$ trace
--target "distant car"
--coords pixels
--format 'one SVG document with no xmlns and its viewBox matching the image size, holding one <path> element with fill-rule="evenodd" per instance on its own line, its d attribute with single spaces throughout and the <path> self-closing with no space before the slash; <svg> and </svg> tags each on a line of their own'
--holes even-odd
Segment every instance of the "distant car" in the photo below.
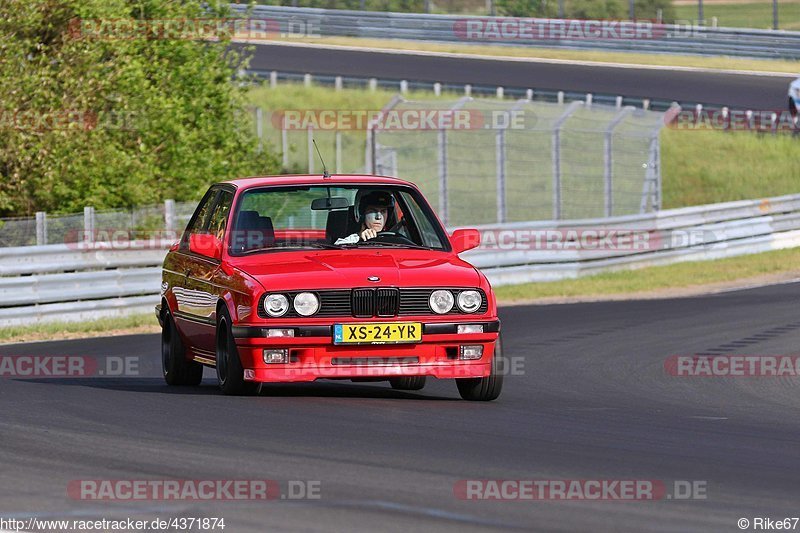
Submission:
<svg viewBox="0 0 800 533">
<path fill-rule="evenodd" d="M 420 390 L 429 376 L 455 380 L 462 399 L 490 401 L 499 397 L 503 382 L 503 359 L 495 297 L 485 276 L 457 255 L 480 244 L 480 234 L 475 229 L 459 229 L 449 236 L 418 188 L 401 179 L 370 176 L 326 176 L 289 176 L 249 178 L 216 184 L 205 194 L 179 242 L 170 249 L 163 264 L 162 300 L 155 310 L 162 327 L 162 358 L 164 378 L 169 385 L 198 385 L 201 381 L 204 366 L 215 367 L 220 387 L 225 394 L 254 394 L 262 383 L 315 381 L 322 378 L 388 382 L 397 390 Z M 382 213 L 365 218 L 361 205 L 366 194 L 383 203 Z M 363 231 L 368 220 L 385 218 L 385 230 L 367 236 Z"/>
<path fill-rule="evenodd" d="M 789 109 L 795 117 L 800 111 L 800 78 L 799 78 L 790 84 L 788 95 L 789 99 Z"/>
</svg>

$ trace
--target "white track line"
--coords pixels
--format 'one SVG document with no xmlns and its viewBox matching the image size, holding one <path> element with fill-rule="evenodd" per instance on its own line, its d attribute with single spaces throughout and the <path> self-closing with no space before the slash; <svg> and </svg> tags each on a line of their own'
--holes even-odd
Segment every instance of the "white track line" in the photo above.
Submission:
<svg viewBox="0 0 800 533">
<path fill-rule="evenodd" d="M 524 57 L 504 56 L 432 51 L 365 47 L 346 45 L 320 44 L 263 40 L 233 40 L 233 42 L 260 45 L 267 45 L 316 49 L 325 49 L 371 53 L 380 53 L 397 55 L 437 57 L 480 60 L 493 60 L 510 62 L 555 64 L 640 70 L 657 70 L 725 74 L 772 77 L 785 77 L 795 80 L 796 76 L 790 73 L 762 71 L 719 69 L 697 67 L 677 66 L 647 65 L 594 61 L 588 61 Z"/>
</svg>

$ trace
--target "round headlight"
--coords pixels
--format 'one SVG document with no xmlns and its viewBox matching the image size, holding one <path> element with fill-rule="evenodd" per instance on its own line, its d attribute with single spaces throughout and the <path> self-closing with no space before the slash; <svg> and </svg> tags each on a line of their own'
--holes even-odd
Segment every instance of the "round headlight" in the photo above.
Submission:
<svg viewBox="0 0 800 533">
<path fill-rule="evenodd" d="M 459 309 L 465 313 L 472 313 L 478 310 L 482 303 L 482 299 L 481 295 L 478 291 L 470 290 L 459 292 L 457 300 Z"/>
<path fill-rule="evenodd" d="M 293 302 L 294 307 L 298 314 L 302 316 L 310 316 L 315 314 L 320 308 L 319 300 L 315 294 L 308 292 L 304 292 L 296 295 Z"/>
<path fill-rule="evenodd" d="M 289 308 L 289 302 L 286 296 L 282 294 L 269 294 L 264 300 L 263 306 L 266 313 L 270 316 L 275 317 L 279 317 L 285 314 Z"/>
<path fill-rule="evenodd" d="M 435 312 L 439 314 L 444 314 L 449 312 L 453 308 L 454 302 L 453 294 L 447 290 L 436 290 L 430 295 L 429 302 L 430 308 Z"/>
</svg>

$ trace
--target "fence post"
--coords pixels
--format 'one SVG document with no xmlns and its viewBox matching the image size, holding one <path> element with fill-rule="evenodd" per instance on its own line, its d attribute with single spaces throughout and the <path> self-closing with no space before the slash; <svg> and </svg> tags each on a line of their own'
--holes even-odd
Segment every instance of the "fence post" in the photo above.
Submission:
<svg viewBox="0 0 800 533">
<path fill-rule="evenodd" d="M 561 164 L 561 129 L 568 118 L 579 107 L 584 103 L 580 101 L 573 101 L 567 108 L 554 124 L 553 128 L 552 149 L 553 179 L 553 220 L 560 220 L 562 216 L 562 195 Z"/>
<path fill-rule="evenodd" d="M 48 241 L 47 234 L 47 221 L 45 212 L 36 212 L 36 242 L 37 246 L 41 246 L 46 245 Z"/>
<path fill-rule="evenodd" d="M 164 201 L 164 205 L 165 229 L 167 233 L 173 233 L 176 229 L 176 205 L 174 199 L 168 199 Z"/>
<path fill-rule="evenodd" d="M 613 213 L 613 133 L 615 129 L 633 110 L 633 108 L 627 107 L 615 116 L 609 124 L 605 132 L 604 139 L 604 209 L 605 217 L 611 217 Z"/>
<path fill-rule="evenodd" d="M 439 159 L 438 163 L 439 171 L 439 216 L 442 222 L 446 226 L 450 222 L 449 211 L 448 182 L 448 165 L 447 132 L 445 128 L 439 129 L 438 140 L 438 151 Z M 455 112 L 473 99 L 470 97 L 464 96 L 457 101 L 448 111 Z"/>
<path fill-rule="evenodd" d="M 90 244 L 94 242 L 95 220 L 95 208 L 87 205 L 84 209 L 84 224 L 83 243 Z"/>
<path fill-rule="evenodd" d="M 342 140 L 341 131 L 337 130 L 335 133 L 335 170 L 336 174 L 342 174 Z"/>
<path fill-rule="evenodd" d="M 263 109 L 260 107 L 256 107 L 256 118 L 255 116 L 258 141 L 257 153 L 261 153 L 263 150 Z"/>
<path fill-rule="evenodd" d="M 375 161 L 375 137 L 374 126 L 372 122 L 370 122 L 367 127 L 365 149 L 365 168 L 366 174 L 374 175 Z"/>
<path fill-rule="evenodd" d="M 442 221 L 445 226 L 449 223 L 448 218 L 447 177 L 447 137 L 445 129 L 439 130 L 437 138 L 438 142 L 438 165 L 439 187 L 439 215 Z"/>
<path fill-rule="evenodd" d="M 496 162 L 497 184 L 497 223 L 505 223 L 506 219 L 506 143 L 505 139 L 506 135 L 505 129 L 499 128 L 496 134 Z"/>
<path fill-rule="evenodd" d="M 284 169 L 287 169 L 289 165 L 289 152 L 288 133 L 283 123 L 281 131 L 282 155 L 282 164 Z"/>
<path fill-rule="evenodd" d="M 313 125 L 309 124 L 307 130 L 307 139 L 308 161 L 308 173 L 313 175 L 314 171 L 314 160 L 315 152 L 313 144 L 314 138 L 314 132 Z"/>
</svg>

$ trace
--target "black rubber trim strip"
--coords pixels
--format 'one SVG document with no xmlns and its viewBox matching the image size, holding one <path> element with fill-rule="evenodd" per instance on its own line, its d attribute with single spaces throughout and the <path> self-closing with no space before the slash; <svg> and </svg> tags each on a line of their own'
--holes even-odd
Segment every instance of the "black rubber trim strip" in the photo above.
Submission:
<svg viewBox="0 0 800 533">
<path fill-rule="evenodd" d="M 267 338 L 267 329 L 293 329 L 295 332 L 295 338 L 312 337 L 332 337 L 332 326 L 289 326 L 281 325 L 279 326 L 266 327 L 244 326 L 236 326 L 232 328 L 233 338 Z"/>
<path fill-rule="evenodd" d="M 463 325 L 467 324 L 474 325 L 484 325 L 484 333 L 495 333 L 500 331 L 500 320 L 496 321 L 488 322 L 472 322 L 442 323 L 430 323 L 424 324 L 423 331 L 424 334 L 456 334 L 458 325 Z"/>
</svg>

